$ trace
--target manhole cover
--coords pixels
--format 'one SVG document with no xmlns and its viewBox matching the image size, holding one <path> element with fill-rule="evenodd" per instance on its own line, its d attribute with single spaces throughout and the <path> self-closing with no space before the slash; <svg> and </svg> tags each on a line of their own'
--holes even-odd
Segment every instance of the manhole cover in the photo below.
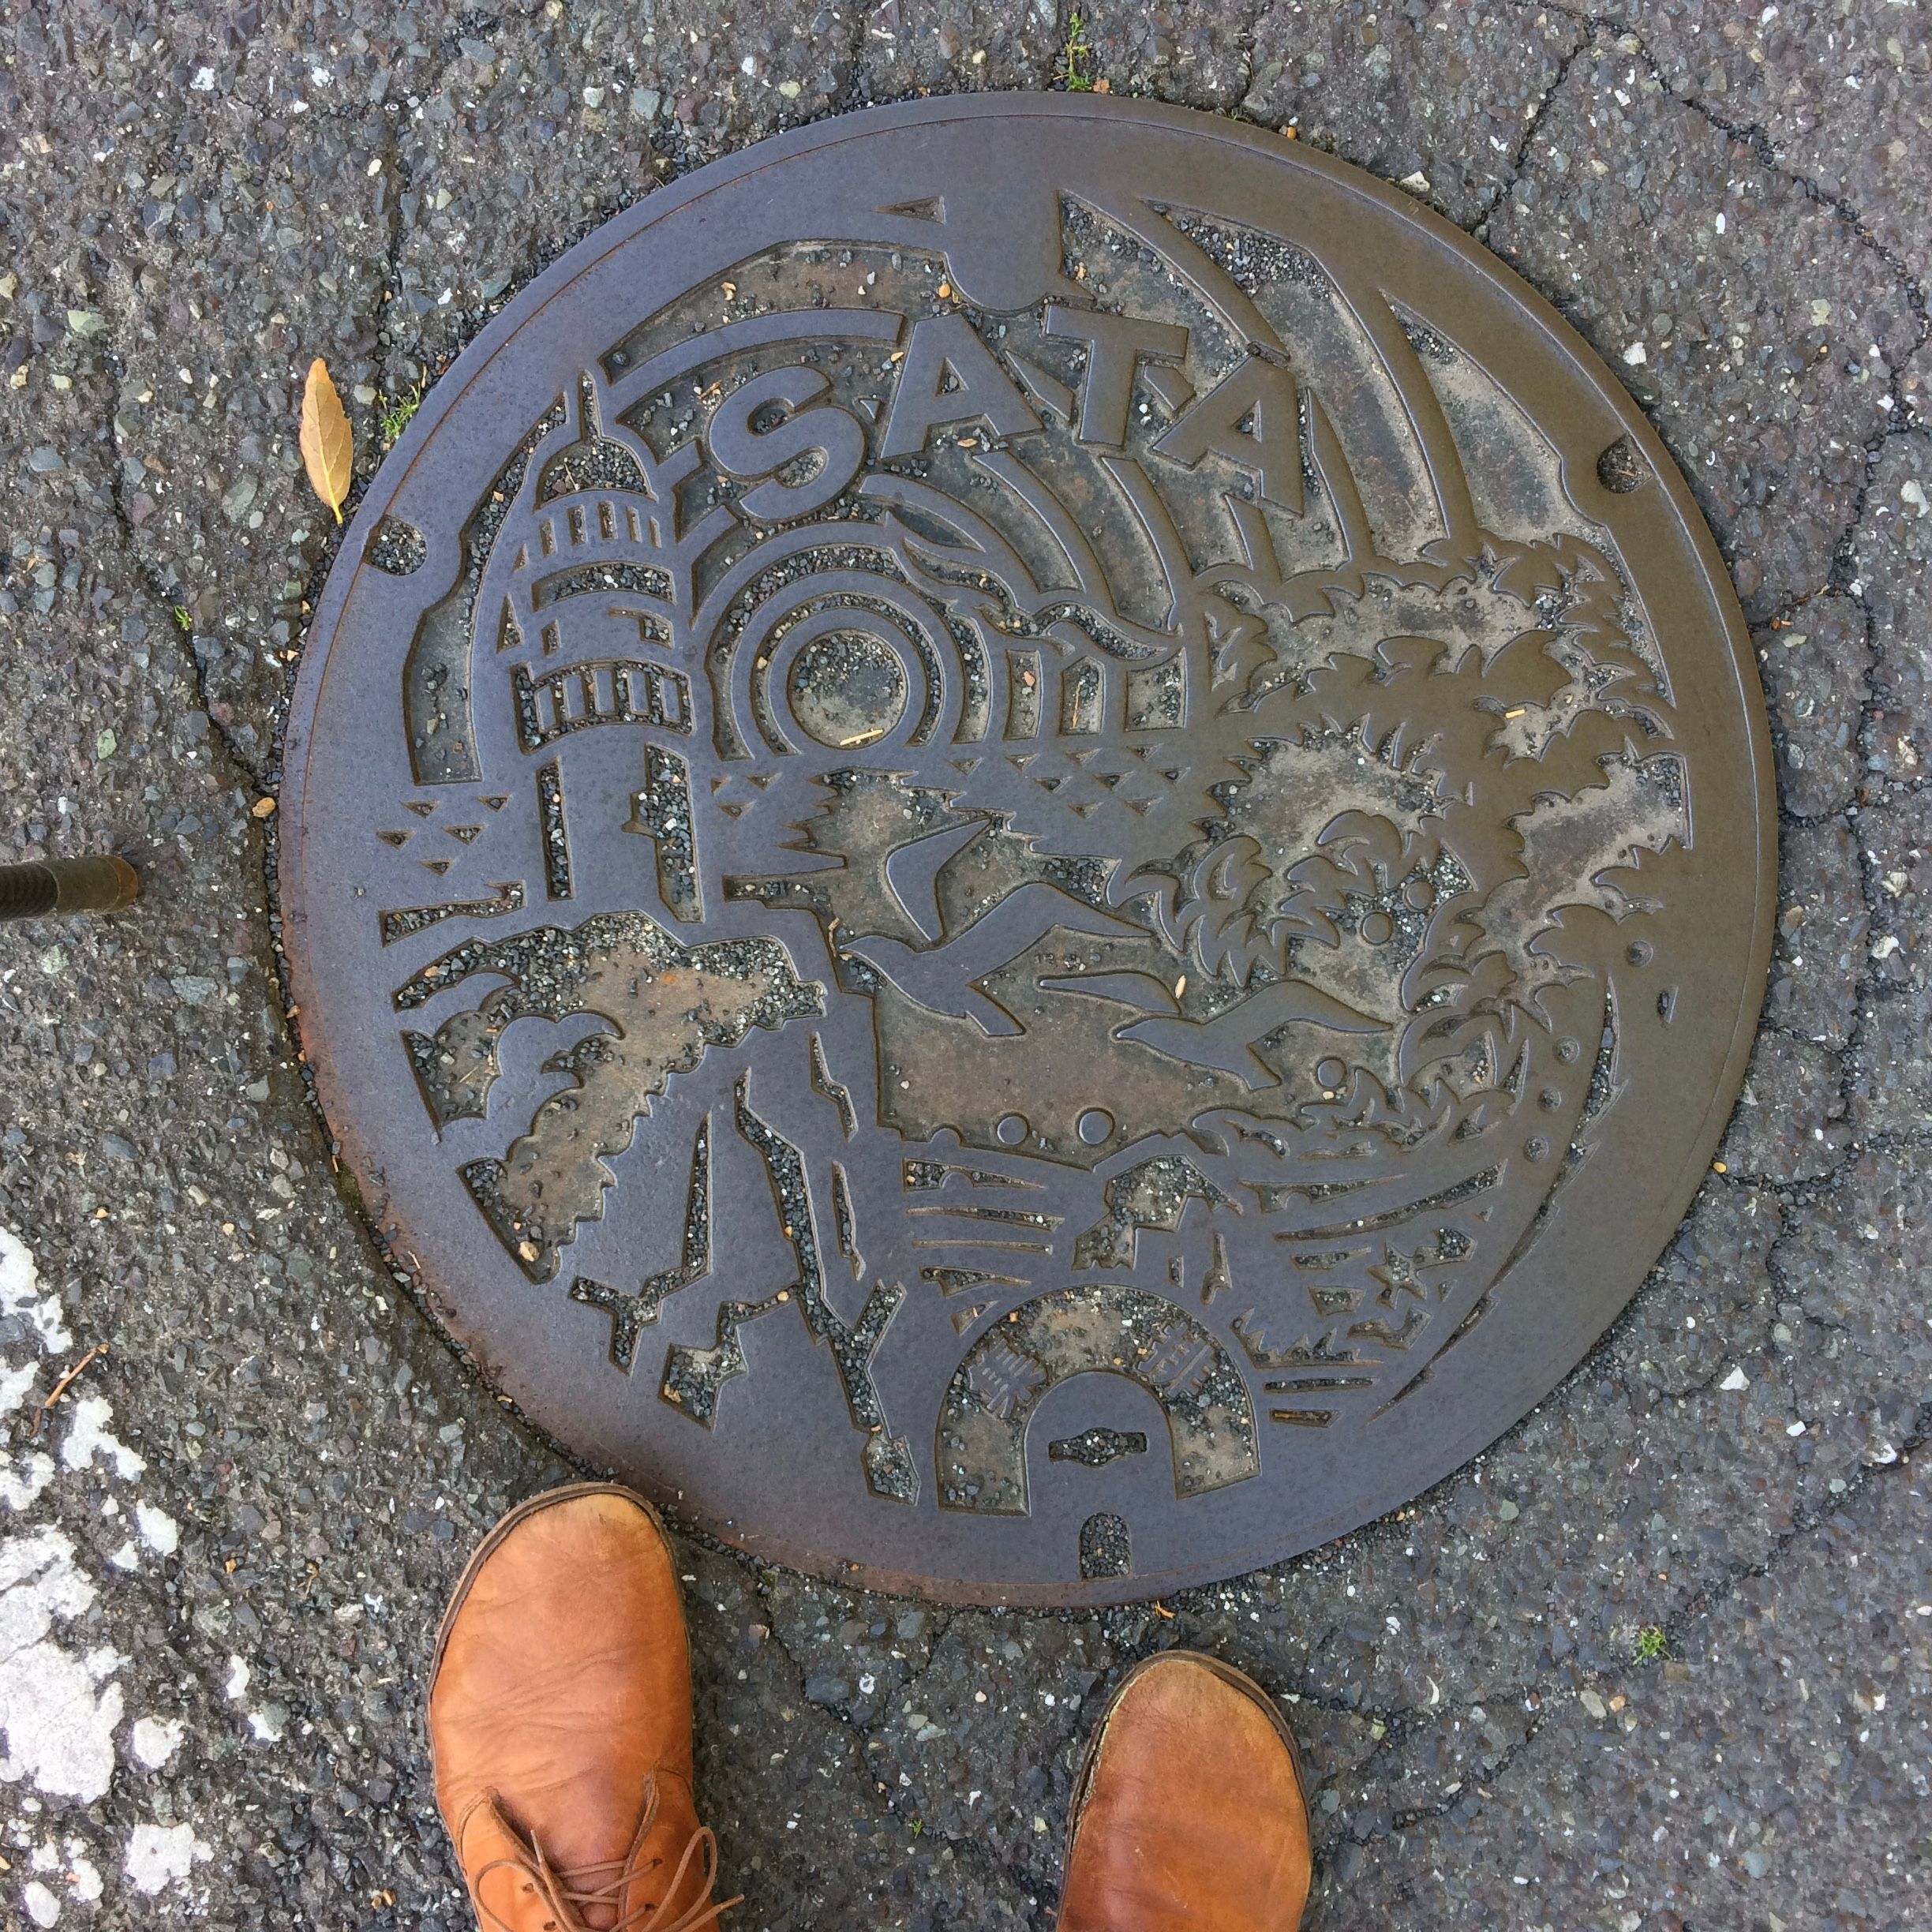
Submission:
<svg viewBox="0 0 1932 1932">
<path fill-rule="evenodd" d="M 734 1544 L 808 1569 L 963 1598 L 1067 1604 L 1148 1595 L 1279 1559 L 1402 1502 L 1479 1450 L 1555 1385 L 1632 1293 L 1698 1183 L 1738 1088 L 1765 972 L 1773 859 L 1762 708 L 1731 593 L 1684 486 L 1619 386 L 1548 309 L 1458 234 L 1368 177 L 1259 131 L 1188 113 L 1054 97 L 979 98 L 886 109 L 792 134 L 653 194 L 543 275 L 441 381 L 366 497 L 319 612 L 289 738 L 283 889 L 301 1024 L 328 1116 L 395 1256 L 491 1380 L 586 1462 L 616 1470 Z"/>
</svg>

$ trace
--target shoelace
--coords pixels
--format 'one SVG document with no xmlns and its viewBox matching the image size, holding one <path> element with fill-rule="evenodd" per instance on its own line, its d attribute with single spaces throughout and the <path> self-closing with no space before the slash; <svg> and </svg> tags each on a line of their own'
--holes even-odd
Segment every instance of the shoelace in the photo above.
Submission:
<svg viewBox="0 0 1932 1932">
<path fill-rule="evenodd" d="M 537 1893 L 552 1913 L 558 1932 L 588 1932 L 581 1908 L 620 1906 L 628 1884 L 665 1863 L 656 1856 L 637 1866 L 633 1852 L 619 1859 L 594 1862 L 564 1872 L 553 1868 L 539 1843 L 533 1838 L 529 1855 L 494 1859 L 479 1869 L 470 1885 L 471 1902 L 487 1932 L 515 1932 L 515 1928 L 480 1896 L 483 1881 L 492 1871 L 505 1870 L 522 1874 L 526 1889 Z M 609 1932 L 701 1932 L 705 1926 L 715 1927 L 722 1912 L 741 1902 L 741 1896 L 717 1903 L 697 1902 L 673 1919 L 660 1917 L 665 1905 L 639 1903 L 614 1921 Z M 687 1844 L 662 1896 L 665 1902 L 678 1896 L 695 1857 L 701 1859 L 706 1893 L 715 1881 L 717 1854 L 715 1833 L 702 1826 Z M 654 1782 L 647 1788 L 645 1810 L 635 1843 L 648 1836 L 659 1805 Z"/>
</svg>

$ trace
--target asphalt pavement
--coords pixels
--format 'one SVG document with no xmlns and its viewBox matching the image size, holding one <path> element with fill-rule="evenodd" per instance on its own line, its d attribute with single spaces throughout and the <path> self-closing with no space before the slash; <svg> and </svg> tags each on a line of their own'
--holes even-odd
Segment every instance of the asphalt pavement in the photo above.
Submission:
<svg viewBox="0 0 1932 1932">
<path fill-rule="evenodd" d="M 1310 1924 L 1783 1932 L 1927 1923 L 1932 1597 L 1923 1436 L 1932 1384 L 1932 368 L 1923 283 L 1932 256 L 1932 34 L 1919 3 L 1638 4 L 1616 18 L 1518 4 L 1040 6 L 696 6 L 144 7 L 12 3 L 0 49 L 0 859 L 123 847 L 148 879 L 131 915 L 0 930 L 0 1906 L 9 1926 L 467 1926 L 431 1793 L 419 1711 L 429 1636 L 466 1550 L 507 1505 L 567 1472 L 444 1346 L 374 1247 L 306 1089 L 281 985 L 271 889 L 279 722 L 336 529 L 302 483 L 294 437 L 301 373 L 328 358 L 370 468 L 407 402 L 545 262 L 655 185 L 787 125 L 924 92 L 1093 84 L 1238 115 L 1355 160 L 1441 209 L 1549 295 L 1628 384 L 1698 492 L 1753 624 L 1777 741 L 1783 844 L 1777 955 L 1755 1060 L 1721 1163 L 1642 1291 L 1574 1376 L 1496 1448 L 1393 1518 L 1281 1568 L 1164 1603 L 1080 1617 L 949 1610 L 833 1589 L 683 1542 L 699 1697 L 700 1796 L 743 1928 L 1040 1932 L 1052 1924 L 1069 1784 L 1091 1717 L 1134 1660 L 1174 1643 L 1226 1656 L 1282 1698 L 1315 1780 L 1319 1877 Z"/>
</svg>

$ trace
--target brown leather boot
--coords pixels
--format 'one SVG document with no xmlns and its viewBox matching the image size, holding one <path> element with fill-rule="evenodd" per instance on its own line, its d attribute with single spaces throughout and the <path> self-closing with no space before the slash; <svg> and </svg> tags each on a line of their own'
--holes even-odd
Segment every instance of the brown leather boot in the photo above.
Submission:
<svg viewBox="0 0 1932 1932">
<path fill-rule="evenodd" d="M 726 1908 L 711 1904 L 716 1840 L 696 1820 L 692 1792 L 691 1702 L 687 1638 L 673 1559 L 659 1518 L 642 1499 L 614 1485 L 579 1485 L 547 1492 L 511 1511 L 485 1540 L 459 1582 L 440 1632 L 429 1695 L 429 1726 L 439 1803 L 483 1932 L 698 1932 Z"/>
<path fill-rule="evenodd" d="M 1293 1932 L 1300 1924 L 1311 1877 L 1309 1818 L 1297 1758 L 1289 1730 L 1271 1700 L 1245 1675 L 1211 1657 L 1177 1650 L 1145 1661 L 1130 1672 L 1115 1693 L 1090 1743 L 1073 1796 L 1058 1932 Z"/>
</svg>

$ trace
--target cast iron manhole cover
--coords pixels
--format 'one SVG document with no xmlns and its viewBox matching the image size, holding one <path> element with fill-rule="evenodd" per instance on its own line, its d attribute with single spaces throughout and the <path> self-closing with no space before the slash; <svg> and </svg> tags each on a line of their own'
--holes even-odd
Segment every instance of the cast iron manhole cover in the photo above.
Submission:
<svg viewBox="0 0 1932 1932">
<path fill-rule="evenodd" d="M 1619 387 L 1549 309 L 1459 234 L 1368 177 L 1254 129 L 1181 111 L 1058 97 L 983 97 L 885 109 L 792 133 L 653 194 L 544 274 L 440 382 L 367 496 L 318 615 L 288 740 L 283 898 L 301 1026 L 328 1114 L 394 1252 L 492 1380 L 586 1462 L 615 1469 L 734 1544 L 812 1570 L 959 1598 L 1066 1604 L 1148 1595 L 1279 1559 L 1402 1502 L 1479 1450 L 1553 1387 L 1633 1292 L 1704 1172 L 1739 1083 L 1765 972 L 1774 861 L 1761 702 L 1720 564 L 1680 480 Z"/>
</svg>

